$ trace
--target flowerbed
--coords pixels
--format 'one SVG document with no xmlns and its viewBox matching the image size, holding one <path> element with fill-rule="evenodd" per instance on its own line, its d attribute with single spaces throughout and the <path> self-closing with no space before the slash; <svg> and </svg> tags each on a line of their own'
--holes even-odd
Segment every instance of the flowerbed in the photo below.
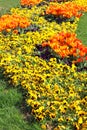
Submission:
<svg viewBox="0 0 87 130">
<path fill-rule="evenodd" d="M 0 66 L 3 70 L 4 75 L 8 78 L 9 82 L 15 86 L 21 85 L 27 92 L 26 99 L 27 106 L 31 107 L 31 113 L 36 120 L 40 122 L 42 129 L 63 130 L 86 130 L 87 126 L 87 102 L 86 104 L 87 96 L 87 47 L 83 45 L 83 44 L 80 40 L 76 38 L 75 32 L 78 24 L 79 18 L 77 18 L 78 12 L 78 8 L 81 7 L 80 10 L 84 9 L 84 13 L 87 7 L 85 3 L 83 7 L 80 3 L 79 5 L 80 0 L 72 2 L 64 2 L 66 3 L 61 2 L 59 6 L 58 0 L 57 2 L 45 1 L 33 1 L 34 4 L 31 4 L 33 2 L 28 0 L 24 0 L 26 1 L 21 0 L 20 3 L 22 4 L 23 8 L 12 8 L 9 15 L 5 15 L 0 18 L 0 60 Z M 48 17 L 44 17 L 47 9 L 52 5 L 56 5 L 56 9 L 66 5 L 71 3 L 72 11 L 77 7 L 78 7 L 75 11 L 73 22 L 68 20 L 72 18 L 71 14 L 66 21 L 62 21 L 59 24 L 52 15 L 54 15 L 54 13 Z M 65 11 L 57 15 L 61 15 L 66 18 Z M 30 4 L 32 9 L 24 8 L 24 7 L 28 7 Z M 83 13 L 82 11 L 80 17 Z M 70 11 L 70 9 L 66 12 Z"/>
</svg>

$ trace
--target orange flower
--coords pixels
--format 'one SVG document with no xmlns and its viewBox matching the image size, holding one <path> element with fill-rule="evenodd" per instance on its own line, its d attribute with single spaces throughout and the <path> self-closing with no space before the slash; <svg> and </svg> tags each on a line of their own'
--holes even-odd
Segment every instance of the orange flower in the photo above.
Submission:
<svg viewBox="0 0 87 130">
<path fill-rule="evenodd" d="M 8 32 L 12 29 L 16 29 L 17 27 L 24 28 L 25 28 L 30 25 L 30 24 L 29 20 L 25 17 L 22 17 L 14 14 L 10 15 L 6 14 L 8 15 L 3 15 L 0 19 L 0 31 L 6 30 Z"/>
<path fill-rule="evenodd" d="M 12 30 L 10 29 L 6 29 L 6 32 L 10 32 Z"/>
<path fill-rule="evenodd" d="M 82 16 L 82 11 L 86 12 L 87 10 L 86 11 L 87 7 L 85 7 L 78 5 L 74 2 L 65 2 L 67 3 L 59 4 L 59 3 L 56 5 L 51 5 L 47 8 L 46 13 L 47 14 L 52 14 L 57 16 L 61 16 L 60 15 L 67 18 L 70 18 L 74 16 L 79 18 L 80 17 Z"/>
<path fill-rule="evenodd" d="M 48 46 L 50 46 L 56 53 L 62 57 L 67 57 L 71 55 L 76 56 L 74 57 L 79 57 L 77 56 L 81 57 L 86 56 L 87 52 L 87 47 L 83 46 L 80 40 L 76 38 L 76 34 L 72 33 L 66 33 L 62 32 L 58 34 L 53 36 L 53 38 L 52 36 L 48 42 L 43 42 L 42 45 L 43 47 Z"/>
<path fill-rule="evenodd" d="M 18 30 L 17 29 L 13 31 L 14 34 L 18 34 Z"/>
<path fill-rule="evenodd" d="M 41 2 L 43 0 L 21 0 L 21 2 L 20 2 L 22 6 L 28 6 L 37 4 Z"/>
</svg>

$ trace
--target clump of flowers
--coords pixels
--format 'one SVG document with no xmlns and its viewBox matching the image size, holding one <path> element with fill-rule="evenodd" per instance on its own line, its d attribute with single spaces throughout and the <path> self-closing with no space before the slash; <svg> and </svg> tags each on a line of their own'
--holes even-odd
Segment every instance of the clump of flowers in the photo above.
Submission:
<svg viewBox="0 0 87 130">
<path fill-rule="evenodd" d="M 70 0 L 47 0 L 45 1 L 54 2 L 63 2 L 72 1 Z"/>
<path fill-rule="evenodd" d="M 57 35 L 55 35 L 51 38 L 50 39 L 48 42 L 43 42 L 42 45 L 43 47 L 48 46 L 49 46 L 59 55 L 64 58 L 66 57 L 73 56 L 79 58 L 79 57 L 83 57 L 87 55 L 87 47 L 84 46 L 79 39 L 76 38 L 76 34 L 72 33 L 67 33 L 62 32 L 58 33 Z"/>
<path fill-rule="evenodd" d="M 85 7 L 79 5 L 74 2 L 65 2 L 67 3 L 57 4 L 53 4 L 52 6 L 52 4 L 47 8 L 46 13 L 47 14 L 51 14 L 57 16 L 61 16 L 66 18 L 79 17 L 77 18 L 81 17 L 83 11 L 85 11 Z"/>
<path fill-rule="evenodd" d="M 74 0 L 76 4 L 80 5 L 84 7 L 85 7 L 86 11 L 87 9 L 87 1 L 85 0 Z"/>
<path fill-rule="evenodd" d="M 39 8 L 35 6 L 34 6 L 30 9 L 32 10 L 26 9 L 21 9 L 15 8 L 17 9 L 12 8 L 11 11 L 12 15 L 13 13 L 18 14 L 20 14 L 18 15 L 26 17 L 30 19 L 31 19 L 31 24 L 34 24 L 39 25 L 40 29 L 40 31 L 39 35 L 40 35 L 39 39 L 43 37 L 44 39 L 44 36 L 46 40 L 47 39 L 46 36 L 47 38 L 49 34 L 49 38 L 53 35 L 61 31 L 67 32 L 65 31 L 71 32 L 75 32 L 77 27 L 77 24 L 79 19 L 77 18 L 75 18 L 73 23 L 68 22 L 70 21 L 66 22 L 62 22 L 61 25 L 57 23 L 55 19 L 51 22 L 47 22 L 49 21 L 47 20 L 42 16 L 39 16 L 44 13 L 44 10 L 46 10 L 46 6 L 44 7 L 45 6 L 41 7 L 41 5 Z M 49 19 L 51 19 L 50 17 Z M 40 43 L 39 41 L 38 43 Z"/>
<path fill-rule="evenodd" d="M 0 22 L 0 31 L 2 32 L 3 31 L 10 32 L 12 29 L 14 33 L 18 33 L 18 28 L 28 28 L 26 27 L 30 26 L 30 22 L 29 22 L 28 18 L 20 16 L 16 14 L 12 14 L 12 15 L 7 14 L 2 16 L 1 15 Z"/>
<path fill-rule="evenodd" d="M 21 84 L 23 88 L 27 90 L 27 97 L 26 101 L 28 105 L 32 107 L 31 112 L 37 120 L 39 120 L 43 125 L 44 119 L 46 120 L 48 125 L 50 125 L 51 123 L 52 128 L 60 128 L 60 130 L 62 130 L 62 127 L 66 130 L 67 127 L 74 129 L 78 128 L 82 128 L 83 126 L 86 122 L 86 93 L 87 77 L 87 73 L 76 72 L 76 67 L 73 63 L 71 67 L 67 65 L 62 64 L 58 64 L 55 58 L 51 58 L 49 62 L 47 62 L 44 60 L 36 56 L 34 57 L 30 55 L 19 54 L 15 57 L 12 55 L 7 54 L 7 59 L 5 55 L 4 54 L 1 61 L 0 66 L 4 68 L 4 72 L 5 76 L 10 78 L 10 83 L 15 85 L 19 85 Z"/>
<path fill-rule="evenodd" d="M 22 6 L 32 6 L 41 2 L 43 0 L 22 0 L 20 1 L 21 5 Z"/>
</svg>

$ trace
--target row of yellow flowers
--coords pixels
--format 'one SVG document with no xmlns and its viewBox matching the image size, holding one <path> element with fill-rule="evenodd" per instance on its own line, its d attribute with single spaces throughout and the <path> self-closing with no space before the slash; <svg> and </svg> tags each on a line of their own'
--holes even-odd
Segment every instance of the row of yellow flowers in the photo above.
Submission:
<svg viewBox="0 0 87 130">
<path fill-rule="evenodd" d="M 41 6 L 37 7 L 35 4 L 31 9 L 24 8 L 24 9 L 17 8 L 13 8 L 11 9 L 9 17 L 17 16 L 18 20 L 14 22 L 17 23 L 17 21 L 21 24 L 23 21 L 24 17 L 24 21 L 28 23 L 27 26 L 29 26 L 34 25 L 39 26 L 39 30 L 33 31 L 34 32 L 27 30 L 27 32 L 26 33 L 18 34 L 10 33 L 8 32 L 5 36 L 1 31 L 0 36 L 0 66 L 4 71 L 4 75 L 9 79 L 9 83 L 13 84 L 15 86 L 21 85 L 27 92 L 27 97 L 26 99 L 27 105 L 32 107 L 31 113 L 39 122 L 40 120 L 41 127 L 46 130 L 50 128 L 54 130 L 86 130 L 87 126 L 87 107 L 86 109 L 87 103 L 86 104 L 87 96 L 87 88 L 86 90 L 87 84 L 87 72 L 77 72 L 77 67 L 73 64 L 69 66 L 65 64 L 59 63 L 58 64 L 56 58 L 52 58 L 48 61 L 42 59 L 35 54 L 35 49 L 36 49 L 35 45 L 40 44 L 38 45 L 42 45 L 43 41 L 49 41 L 51 37 L 56 36 L 59 32 L 64 31 L 64 35 L 67 31 L 69 35 L 71 32 L 75 33 L 79 19 L 75 18 L 73 23 L 67 22 L 63 22 L 60 24 L 54 21 L 50 22 L 47 21 L 42 14 L 44 14 L 44 11 L 47 9 L 48 5 Z M 6 15 L 1 17 L 1 19 L 6 16 L 8 15 Z M 9 20 L 6 26 L 7 27 L 9 23 Z M 52 2 L 48 2 L 49 5 Z M 3 28 L 6 29 L 8 28 Z"/>
</svg>

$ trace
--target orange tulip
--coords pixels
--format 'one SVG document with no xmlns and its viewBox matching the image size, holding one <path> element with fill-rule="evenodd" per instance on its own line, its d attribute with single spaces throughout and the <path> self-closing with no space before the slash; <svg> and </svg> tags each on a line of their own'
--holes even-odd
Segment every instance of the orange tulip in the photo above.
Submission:
<svg viewBox="0 0 87 130">
<path fill-rule="evenodd" d="M 14 34 L 18 34 L 18 30 L 17 29 L 13 31 Z"/>
<path fill-rule="evenodd" d="M 74 2 L 66 2 L 66 3 L 54 5 L 51 5 L 47 8 L 46 13 L 47 14 L 52 14 L 58 16 L 62 16 L 68 18 L 70 18 L 74 16 L 75 17 L 76 17 L 80 18 L 82 15 L 82 11 L 86 12 L 87 11 L 87 7 L 85 7 L 78 5 Z"/>
<path fill-rule="evenodd" d="M 30 24 L 29 20 L 25 17 L 22 17 L 14 14 L 10 15 L 6 14 L 8 15 L 3 15 L 0 19 L 0 31 L 6 30 L 8 32 L 12 29 L 14 29 L 18 27 L 23 28 L 25 28 L 29 26 Z"/>
<path fill-rule="evenodd" d="M 66 33 L 62 32 L 58 34 L 53 36 L 53 38 L 52 36 L 48 42 L 43 42 L 42 45 L 43 47 L 48 46 L 50 46 L 56 53 L 62 57 L 67 57 L 71 55 L 75 56 L 76 57 L 82 57 L 87 55 L 87 47 L 83 46 L 83 45 L 80 40 L 76 38 L 76 34 L 72 33 Z"/>
<path fill-rule="evenodd" d="M 28 6 L 37 4 L 41 2 L 43 0 L 21 0 L 21 2 L 20 2 L 22 6 Z"/>
</svg>

